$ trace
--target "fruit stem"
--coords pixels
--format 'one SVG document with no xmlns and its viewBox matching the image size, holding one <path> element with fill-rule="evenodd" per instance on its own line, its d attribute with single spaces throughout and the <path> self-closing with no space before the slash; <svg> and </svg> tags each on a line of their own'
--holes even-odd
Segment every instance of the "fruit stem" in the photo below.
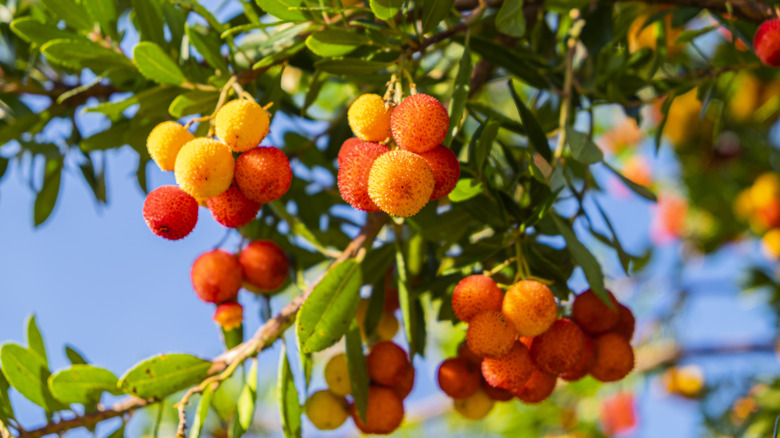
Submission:
<svg viewBox="0 0 780 438">
<path fill-rule="evenodd" d="M 576 51 L 577 43 L 585 23 L 580 15 L 580 11 L 575 9 L 570 12 L 570 17 L 574 20 L 569 32 L 569 38 L 566 43 L 567 48 L 567 52 L 565 60 L 565 69 L 564 86 L 562 92 L 563 100 L 561 104 L 559 120 L 559 134 L 558 143 L 554 155 L 554 161 L 559 161 L 563 154 L 563 150 L 566 143 L 566 128 L 568 124 L 572 103 L 572 92 L 574 76 L 574 56 Z M 552 166 L 555 167 L 555 162 Z"/>
<path fill-rule="evenodd" d="M 490 277 L 491 277 L 506 267 L 518 260 L 514 257 L 511 257 L 505 261 L 488 271 L 483 271 L 483 275 Z"/>
</svg>

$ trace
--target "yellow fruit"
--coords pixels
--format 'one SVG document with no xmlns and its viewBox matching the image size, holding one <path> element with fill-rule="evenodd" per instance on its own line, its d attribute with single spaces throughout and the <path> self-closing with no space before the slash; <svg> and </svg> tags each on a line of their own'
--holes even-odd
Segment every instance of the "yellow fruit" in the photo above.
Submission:
<svg viewBox="0 0 780 438">
<path fill-rule="evenodd" d="M 454 399 L 454 409 L 462 416 L 471 420 L 479 420 L 487 416 L 493 408 L 495 401 L 492 399 L 480 388 L 470 397 L 463 399 Z"/>
<path fill-rule="evenodd" d="M 209 198 L 218 196 L 229 188 L 233 179 L 234 171 L 234 160 L 229 147 L 222 143 L 208 138 L 197 138 L 184 145 L 176 158 L 175 171 L 175 179 L 180 188 L 195 198 Z"/>
<path fill-rule="evenodd" d="M 674 145 L 680 145 L 690 140 L 698 131 L 699 122 L 702 105 L 697 96 L 697 89 L 694 88 L 686 93 L 676 97 L 670 106 L 663 133 L 666 138 Z"/>
<path fill-rule="evenodd" d="M 425 159 L 415 153 L 403 150 L 395 150 L 380 155 L 374 162 L 369 173 L 368 184 L 368 193 L 371 200 L 384 211 L 394 216 L 407 217 L 417 214 L 430 199 L 433 192 L 435 182 L 432 169 Z"/>
<path fill-rule="evenodd" d="M 391 340 L 395 337 L 399 329 L 399 323 L 393 313 L 384 311 L 375 329 L 375 334 L 380 341 Z"/>
<path fill-rule="evenodd" d="M 521 336 L 533 337 L 543 333 L 557 320 L 557 307 L 554 296 L 549 288 L 543 284 L 536 281 L 520 281 L 511 287 L 506 293 L 503 300 L 502 312 L 513 325 Z"/>
<path fill-rule="evenodd" d="M 183 126 L 178 123 L 171 121 L 167 121 L 157 125 L 151 132 L 147 139 L 147 148 L 151 157 L 161 170 L 166 171 L 174 170 L 177 155 L 182 147 L 190 141 L 195 139 L 194 135 Z"/>
<path fill-rule="evenodd" d="M 731 98 L 728 101 L 728 107 L 733 119 L 738 122 L 746 122 L 752 119 L 761 103 L 762 86 L 762 82 L 752 74 L 744 73 L 738 76 L 734 82 L 734 91 Z"/>
<path fill-rule="evenodd" d="M 305 406 L 305 411 L 307 416 L 317 429 L 322 430 L 334 430 L 341 426 L 346 420 L 349 415 L 348 408 L 348 404 L 345 398 L 337 396 L 327 390 L 320 390 L 311 395 L 307 400 Z"/>
<path fill-rule="evenodd" d="M 753 214 L 755 210 L 755 206 L 753 204 L 750 187 L 740 192 L 734 202 L 734 211 L 736 216 L 743 220 L 749 219 Z"/>
<path fill-rule="evenodd" d="M 780 258 L 780 229 L 775 228 L 765 233 L 761 240 L 761 246 L 763 251 L 768 257 L 772 259 L 776 259 Z"/>
<path fill-rule="evenodd" d="M 270 122 L 268 114 L 260 105 L 253 101 L 244 99 L 236 99 L 223 106 L 217 114 L 215 121 L 216 133 L 219 138 L 237 152 L 243 152 L 255 147 L 268 135 Z"/>
<path fill-rule="evenodd" d="M 355 136 L 364 141 L 375 142 L 382 142 L 391 136 L 390 123 L 392 111 L 392 106 L 387 105 L 381 96 L 374 94 L 364 94 L 359 97 L 350 107 L 348 111 L 348 122 Z"/>
<path fill-rule="evenodd" d="M 476 315 L 470 320 L 466 335 L 466 339 L 469 349 L 478 356 L 498 359 L 507 355 L 513 347 L 517 333 L 511 322 L 500 312 L 487 310 Z"/>
<path fill-rule="evenodd" d="M 668 392 L 672 394 L 678 394 L 690 398 L 695 398 L 699 396 L 704 386 L 704 375 L 702 369 L 695 365 L 686 365 L 688 366 L 674 367 L 667 370 L 662 377 Z"/>
<path fill-rule="evenodd" d="M 330 391 L 337 395 L 342 396 L 351 395 L 351 384 L 347 362 L 347 358 L 345 353 L 340 353 L 331 358 L 326 365 L 324 372 L 324 376 L 327 384 Z"/>
<path fill-rule="evenodd" d="M 767 172 L 757 177 L 750 189 L 750 195 L 753 207 L 760 208 L 769 205 L 771 202 L 780 198 L 780 175 L 771 172 Z"/>
</svg>

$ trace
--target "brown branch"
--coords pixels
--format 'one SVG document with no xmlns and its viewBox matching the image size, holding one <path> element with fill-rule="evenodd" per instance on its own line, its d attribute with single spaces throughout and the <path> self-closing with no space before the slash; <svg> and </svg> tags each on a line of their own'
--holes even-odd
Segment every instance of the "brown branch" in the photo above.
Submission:
<svg viewBox="0 0 780 438">
<path fill-rule="evenodd" d="M 157 402 L 153 400 L 147 400 L 131 397 L 114 405 L 109 409 L 99 411 L 70 419 L 59 421 L 55 423 L 50 423 L 40 428 L 28 431 L 21 431 L 18 438 L 37 438 L 52 434 L 57 434 L 68 430 L 95 425 L 100 422 L 125 415 L 138 409 Z"/>
<path fill-rule="evenodd" d="M 752 353 L 776 354 L 776 345 L 772 343 L 749 343 L 745 344 L 739 343 L 723 345 L 705 345 L 681 348 L 670 342 L 659 341 L 641 346 L 636 351 L 636 372 L 648 372 L 673 365 L 685 359 L 706 356 L 719 356 Z"/>
</svg>

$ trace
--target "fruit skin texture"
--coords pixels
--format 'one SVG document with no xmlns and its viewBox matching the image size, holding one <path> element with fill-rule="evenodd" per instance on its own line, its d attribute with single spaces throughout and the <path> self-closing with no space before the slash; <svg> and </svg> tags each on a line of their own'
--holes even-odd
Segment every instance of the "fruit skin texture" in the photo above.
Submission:
<svg viewBox="0 0 780 438">
<path fill-rule="evenodd" d="M 619 319 L 617 325 L 611 330 L 620 334 L 630 341 L 633 337 L 635 329 L 635 318 L 633 314 L 629 308 L 622 304 L 619 304 L 618 310 L 619 312 Z"/>
<path fill-rule="evenodd" d="M 610 332 L 595 338 L 595 360 L 590 372 L 593 377 L 602 382 L 613 382 L 621 380 L 628 375 L 635 365 L 633 349 L 626 338 L 614 332 Z"/>
<path fill-rule="evenodd" d="M 550 374 L 558 375 L 569 370 L 579 363 L 584 353 L 585 345 L 585 336 L 582 331 L 575 323 L 568 319 L 559 319 L 551 326 L 549 330 L 535 338 L 530 351 L 532 359 L 539 369 Z"/>
<path fill-rule="evenodd" d="M 495 403 L 493 399 L 488 396 L 484 390 L 480 389 L 471 396 L 465 399 L 458 399 L 454 400 L 454 409 L 462 416 L 471 420 L 479 420 L 487 416 L 492 409 Z"/>
<path fill-rule="evenodd" d="M 431 196 L 430 200 L 437 200 L 447 196 L 455 187 L 458 181 L 460 174 L 460 166 L 456 155 L 450 149 L 443 145 L 441 145 L 420 154 L 430 165 L 434 175 L 435 185 L 434 190 Z"/>
<path fill-rule="evenodd" d="M 286 193 L 290 186 L 292 179 L 292 173 L 288 158 L 279 148 L 271 147 L 258 147 L 241 154 L 236 161 L 236 180 L 239 190 L 250 200 L 263 204 L 279 199 Z"/>
<path fill-rule="evenodd" d="M 584 337 L 585 340 L 583 354 L 579 362 L 573 367 L 559 376 L 567 381 L 572 382 L 579 380 L 586 376 L 590 371 L 595 361 L 595 342 L 589 335 L 585 334 Z"/>
<path fill-rule="evenodd" d="M 191 280 L 196 293 L 203 301 L 213 303 L 220 303 L 228 301 L 234 301 L 241 286 L 242 279 L 241 268 L 235 256 L 221 249 L 216 249 L 202 254 L 194 261 L 191 270 Z"/>
<path fill-rule="evenodd" d="M 234 228 L 243 226 L 251 222 L 257 215 L 262 205 L 246 198 L 240 191 L 234 183 L 230 188 L 221 194 L 215 197 L 207 199 L 207 205 L 215 220 L 225 227 Z"/>
<path fill-rule="evenodd" d="M 439 386 L 443 392 L 454 399 L 463 399 L 471 396 L 480 388 L 481 378 L 480 368 L 474 364 L 463 358 L 450 358 L 443 361 L 438 368 L 437 378 Z"/>
<path fill-rule="evenodd" d="M 452 300 L 452 304 L 455 315 L 462 321 L 468 322 L 477 314 L 487 310 L 500 311 L 503 300 L 503 294 L 494 281 L 489 277 L 482 275 L 471 275 L 461 280 L 456 286 L 453 291 Z"/>
<path fill-rule="evenodd" d="M 343 158 L 353 150 L 362 148 L 364 144 L 371 144 L 375 145 L 379 143 L 367 142 L 359 139 L 359 138 L 354 137 L 346 140 L 344 142 L 339 150 L 337 157 L 337 163 L 340 168 L 342 165 Z"/>
<path fill-rule="evenodd" d="M 374 345 L 366 359 L 368 372 L 371 379 L 381 385 L 388 386 L 393 386 L 399 383 L 405 376 L 410 363 L 406 353 L 403 349 L 396 344 L 390 341 L 382 341 Z"/>
<path fill-rule="evenodd" d="M 212 319 L 219 324 L 225 331 L 229 331 L 238 328 L 242 325 L 243 315 L 243 308 L 238 302 L 226 302 L 218 306 Z"/>
<path fill-rule="evenodd" d="M 143 216 L 147 225 L 155 235 L 171 240 L 176 240 L 186 237 L 194 228 L 197 222 L 198 212 L 198 205 L 195 199 L 175 185 L 160 186 L 148 194 L 145 200 L 143 208 Z"/>
<path fill-rule="evenodd" d="M 492 358 L 500 358 L 508 354 L 515 342 L 516 332 L 514 328 L 501 312 L 493 311 L 484 311 L 472 318 L 469 324 L 466 335 L 466 339 L 469 349 L 478 356 Z"/>
<path fill-rule="evenodd" d="M 615 310 L 609 308 L 593 291 L 589 289 L 575 298 L 572 308 L 572 319 L 587 333 L 594 335 L 606 332 L 614 328 L 617 324 L 620 318 L 618 310 L 619 304 L 610 291 L 609 296 Z"/>
<path fill-rule="evenodd" d="M 178 123 L 171 121 L 167 121 L 156 125 L 147 138 L 147 149 L 154 162 L 164 171 L 170 171 L 174 170 L 177 155 L 182 147 L 188 142 L 195 139 L 194 135 L 183 126 Z"/>
<path fill-rule="evenodd" d="M 305 405 L 305 411 L 307 416 L 317 429 L 322 430 L 333 430 L 338 428 L 345 422 L 349 415 L 347 400 L 336 395 L 327 390 L 320 390 L 309 396 Z"/>
<path fill-rule="evenodd" d="M 401 399 L 392 389 L 374 385 L 371 385 L 369 389 L 366 417 L 367 423 L 363 423 L 358 414 L 354 405 L 350 405 L 350 412 L 357 428 L 363 433 L 382 434 L 388 434 L 399 428 L 404 416 L 404 408 Z"/>
<path fill-rule="evenodd" d="M 526 384 L 519 388 L 512 390 L 512 393 L 523 402 L 527 404 L 534 404 L 539 403 L 546 399 L 551 395 L 555 388 L 557 380 L 557 376 L 549 374 L 537 369 L 531 375 Z"/>
<path fill-rule="evenodd" d="M 238 258 L 244 280 L 244 287 L 254 293 L 269 293 L 278 290 L 285 282 L 289 274 L 289 262 L 286 255 L 280 246 L 271 240 L 260 239 L 252 242 L 241 251 Z"/>
<path fill-rule="evenodd" d="M 554 296 L 549 288 L 543 284 L 535 281 L 520 281 L 511 287 L 506 293 L 503 300 L 502 311 L 514 325 L 521 336 L 533 337 L 545 332 L 557 320 L 557 307 Z"/>
<path fill-rule="evenodd" d="M 515 342 L 510 352 L 502 358 L 498 359 L 485 358 L 482 363 L 482 374 L 488 384 L 495 387 L 505 389 L 512 389 L 520 387 L 528 380 L 536 368 L 531 358 L 527 348 L 521 343 Z"/>
<path fill-rule="evenodd" d="M 394 150 L 378 157 L 371 166 L 368 179 L 368 193 L 371 200 L 383 211 L 395 216 L 404 217 L 409 217 L 418 213 L 431 198 L 435 183 L 433 172 L 427 161 L 417 154 L 403 150 Z"/>
<path fill-rule="evenodd" d="M 341 396 L 351 395 L 352 393 L 351 384 L 347 362 L 347 358 L 345 353 L 339 353 L 331 358 L 326 365 L 324 371 L 324 377 L 330 391 L 335 394 Z"/>
<path fill-rule="evenodd" d="M 225 104 L 216 115 L 215 123 L 217 136 L 236 152 L 244 152 L 257 146 L 269 133 L 270 120 L 267 112 L 256 102 L 244 99 L 236 99 Z"/>
<path fill-rule="evenodd" d="M 403 400 L 410 394 L 413 389 L 415 380 L 415 369 L 413 366 L 409 366 L 404 376 L 400 382 L 390 388 Z"/>
<path fill-rule="evenodd" d="M 405 98 L 393 111 L 391 119 L 392 136 L 398 145 L 403 149 L 417 153 L 422 153 L 430 150 L 438 146 L 445 140 L 449 126 L 449 117 L 445 108 L 435 97 L 419 93 Z"/>
<path fill-rule="evenodd" d="M 756 54 L 764 64 L 774 67 L 780 66 L 780 19 L 774 18 L 763 22 L 759 27 L 754 37 L 754 47 Z"/>
<path fill-rule="evenodd" d="M 373 142 L 380 142 L 385 140 L 391 136 L 390 124 L 392 111 L 392 106 L 386 106 L 384 99 L 380 96 L 375 94 L 363 94 L 351 105 L 348 111 L 348 122 L 355 136 L 364 141 Z"/>
<path fill-rule="evenodd" d="M 359 147 L 345 154 L 339 164 L 337 179 L 339 191 L 344 200 L 356 209 L 368 212 L 377 212 L 382 210 L 370 198 L 368 188 L 369 174 L 376 159 L 382 155 L 389 152 L 389 148 L 383 145 L 371 143 L 362 143 Z"/>
<path fill-rule="evenodd" d="M 211 198 L 219 195 L 229 188 L 233 180 L 235 164 L 230 148 L 225 144 L 206 138 L 197 138 L 184 145 L 177 156 L 175 166 L 175 179 L 180 188 L 196 198 Z"/>
</svg>

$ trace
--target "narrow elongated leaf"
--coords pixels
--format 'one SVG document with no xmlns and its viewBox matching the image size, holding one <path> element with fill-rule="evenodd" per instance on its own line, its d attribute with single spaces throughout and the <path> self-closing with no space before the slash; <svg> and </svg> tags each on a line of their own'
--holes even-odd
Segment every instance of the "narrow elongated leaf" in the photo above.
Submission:
<svg viewBox="0 0 780 438">
<path fill-rule="evenodd" d="M 208 376 L 212 362 L 188 354 L 164 354 L 143 361 L 127 371 L 117 384 L 124 392 L 141 398 L 148 398 L 161 399 L 166 396 L 189 387 L 198 383 Z"/>
<path fill-rule="evenodd" d="M 41 357 L 36 353 L 17 344 L 9 343 L 0 347 L 0 366 L 8 383 L 26 398 L 50 413 L 66 407 L 54 399 L 49 390 L 47 381 L 50 375 L 50 371 Z"/>
<path fill-rule="evenodd" d="M 455 79 L 453 91 L 449 106 L 450 124 L 448 130 L 448 134 L 444 144 L 450 146 L 453 138 L 459 131 L 470 90 L 472 67 L 471 52 L 468 46 L 464 46 L 464 51 L 459 62 L 458 72 Z"/>
<path fill-rule="evenodd" d="M 625 185 L 635 193 L 641 197 L 646 199 L 652 202 L 657 202 L 657 196 L 648 188 L 644 186 L 638 184 L 624 176 L 624 175 L 605 161 L 603 164 L 620 179 L 623 184 Z"/>
<path fill-rule="evenodd" d="M 360 331 L 357 321 L 353 320 L 349 330 L 346 335 L 346 345 L 347 365 L 349 373 L 352 392 L 356 410 L 362 421 L 366 422 L 369 382 L 366 360 L 363 352 L 363 348 Z"/>
<path fill-rule="evenodd" d="M 224 72 L 228 72 L 228 68 L 226 60 L 221 51 L 221 41 L 217 36 L 207 32 L 205 33 L 201 32 L 196 28 L 192 26 L 186 26 L 186 33 L 191 43 L 209 65 L 215 69 Z"/>
<path fill-rule="evenodd" d="M 314 53 L 323 57 L 331 57 L 342 56 L 351 52 L 359 46 L 368 42 L 369 40 L 366 36 L 357 33 L 353 30 L 351 31 L 339 29 L 327 29 L 325 30 L 313 33 L 306 39 L 306 46 Z"/>
<path fill-rule="evenodd" d="M 82 364 L 88 364 L 88 362 L 84 356 L 74 348 L 66 344 L 65 348 L 65 352 L 68 359 L 73 365 Z"/>
<path fill-rule="evenodd" d="M 486 125 L 480 136 L 476 144 L 475 156 L 477 169 L 481 172 L 490 154 L 500 126 L 498 122 L 492 120 L 488 120 Z"/>
<path fill-rule="evenodd" d="M 523 0 L 504 0 L 496 16 L 496 26 L 499 32 L 512 36 L 521 37 L 525 34 L 526 26 L 523 8 Z"/>
<path fill-rule="evenodd" d="M 57 39 L 79 39 L 80 37 L 76 34 L 68 31 L 62 30 L 54 26 L 45 24 L 29 16 L 16 19 L 10 24 L 11 30 L 22 39 L 35 46 L 39 46 L 49 41 Z"/>
<path fill-rule="evenodd" d="M 0 418 L 6 419 L 9 418 L 15 418 L 12 405 L 10 399 L 8 395 L 8 391 L 10 386 L 3 373 L 0 371 Z"/>
<path fill-rule="evenodd" d="M 142 42 L 135 46 L 133 53 L 134 62 L 143 76 L 160 84 L 179 85 L 186 82 L 186 78 L 177 64 L 172 60 L 168 56 L 160 47 L 151 42 Z"/>
<path fill-rule="evenodd" d="M 97 73 L 101 73 L 112 67 L 132 67 L 132 63 L 124 56 L 119 53 L 104 47 L 85 39 L 57 39 L 47 42 L 41 46 L 41 52 L 52 62 L 67 67 L 80 69 L 86 67 L 93 69 Z"/>
<path fill-rule="evenodd" d="M 155 0 L 132 0 L 133 8 L 136 17 L 135 23 L 139 33 L 141 41 L 149 41 L 163 47 L 167 45 L 164 35 L 164 24 L 161 6 L 159 1 Z"/>
<path fill-rule="evenodd" d="M 416 323 L 417 319 L 416 310 L 418 309 L 414 305 L 408 285 L 407 271 L 401 240 L 396 240 L 395 246 L 396 252 L 396 267 L 398 274 L 398 288 L 399 304 L 402 313 L 404 330 L 409 347 L 409 357 L 413 358 L 415 354 L 419 352 Z"/>
<path fill-rule="evenodd" d="M 370 0 L 370 7 L 375 16 L 380 19 L 386 21 L 394 18 L 404 5 L 405 0 Z"/>
<path fill-rule="evenodd" d="M 569 251 L 577 265 L 581 267 L 590 286 L 596 295 L 611 307 L 612 305 L 604 285 L 604 278 L 602 270 L 597 260 L 593 255 L 580 241 L 577 237 L 568 221 L 565 220 L 556 214 L 553 214 L 552 217 L 556 227 L 565 240 L 567 249 Z"/>
<path fill-rule="evenodd" d="M 44 176 L 43 186 L 36 196 L 33 215 L 34 223 L 36 227 L 46 221 L 52 212 L 56 203 L 60 189 L 62 163 L 62 159 L 49 159 L 46 165 L 46 172 Z"/>
<path fill-rule="evenodd" d="M 86 10 L 78 3 L 74 0 L 40 0 L 40 2 L 50 11 L 55 18 L 64 20 L 69 27 L 79 30 L 91 30 L 92 24 Z"/>
<path fill-rule="evenodd" d="M 102 392 L 109 392 L 115 395 L 122 395 L 117 386 L 117 378 L 111 371 L 90 365 L 72 365 L 71 367 L 60 371 L 49 377 L 48 384 L 53 396 L 64 403 L 77 403 L 84 404 L 98 401 Z"/>
<path fill-rule="evenodd" d="M 192 10 L 206 20 L 211 27 L 219 33 L 225 32 L 226 25 L 222 24 L 210 11 L 196 0 L 167 0 L 188 10 Z"/>
<path fill-rule="evenodd" d="M 541 126 L 533 114 L 525 104 L 517 93 L 511 81 L 507 83 L 521 119 L 530 143 L 536 152 L 540 154 L 548 162 L 552 161 L 552 154 L 548 140 Z"/>
<path fill-rule="evenodd" d="M 196 411 L 195 417 L 190 428 L 189 438 L 199 438 L 209 412 L 213 395 L 216 389 L 216 385 L 209 385 L 203 392 L 199 401 Z"/>
<path fill-rule="evenodd" d="M 28 318 L 26 326 L 28 348 L 39 355 L 43 360 L 48 368 L 48 358 L 44 342 L 36 321 L 35 315 L 31 314 Z"/>
<path fill-rule="evenodd" d="M 317 352 L 329 347 L 335 343 L 347 332 L 351 320 L 356 313 L 359 295 L 359 290 L 362 285 L 362 277 L 359 265 L 355 260 L 349 259 L 335 265 L 315 287 L 312 292 L 299 311 L 297 321 L 297 332 L 302 352 L 306 353 Z"/>
<path fill-rule="evenodd" d="M 432 32 L 442 20 L 446 18 L 455 0 L 427 0 L 422 3 L 422 25 L 423 33 Z"/>
<path fill-rule="evenodd" d="M 210 114 L 215 108 L 219 98 L 219 92 L 204 91 L 198 90 L 194 90 L 179 95 L 172 101 L 168 109 L 171 116 L 178 118 L 194 114 Z"/>
<path fill-rule="evenodd" d="M 326 59 L 315 63 L 315 67 L 319 70 L 329 73 L 343 75 L 354 75 L 371 74 L 388 67 L 390 63 L 375 61 L 369 61 L 358 59 L 349 58 L 347 59 Z"/>
<path fill-rule="evenodd" d="M 294 379 L 287 354 L 286 345 L 282 350 L 280 357 L 279 374 L 277 392 L 279 402 L 282 428 L 285 438 L 302 437 L 301 420 L 301 409 L 298 392 L 295 385 Z"/>
<path fill-rule="evenodd" d="M 239 438 L 244 435 L 251 425 L 255 410 L 257 386 L 257 370 L 258 358 L 253 358 L 251 366 L 247 374 L 246 381 L 242 389 L 236 404 L 236 413 L 234 417 L 231 438 Z"/>
<path fill-rule="evenodd" d="M 293 9 L 302 6 L 303 0 L 256 0 L 257 4 L 268 13 L 284 21 L 304 21 L 308 19 L 301 10 Z"/>
<path fill-rule="evenodd" d="M 287 222 L 292 233 L 306 240 L 315 247 L 322 251 L 326 251 L 327 249 L 319 240 L 312 231 L 308 229 L 304 223 L 295 216 L 289 213 L 278 200 L 267 204 L 271 209 L 273 213 L 281 219 Z"/>
<path fill-rule="evenodd" d="M 572 155 L 577 161 L 587 165 L 603 161 L 603 153 L 599 147 L 585 134 L 575 131 L 571 126 L 567 125 L 566 130 L 567 141 L 569 145 Z"/>
</svg>

